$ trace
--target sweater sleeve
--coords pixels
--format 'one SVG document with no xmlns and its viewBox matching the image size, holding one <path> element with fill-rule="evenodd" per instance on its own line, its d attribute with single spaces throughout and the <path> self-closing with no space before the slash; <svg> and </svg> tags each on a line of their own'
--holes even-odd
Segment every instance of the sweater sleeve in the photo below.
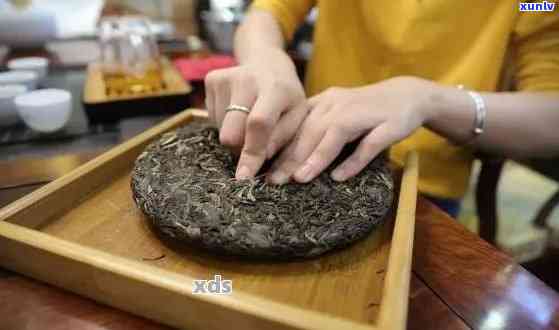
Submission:
<svg viewBox="0 0 559 330">
<path fill-rule="evenodd" d="M 315 0 L 254 0 L 251 6 L 251 10 L 257 9 L 270 12 L 277 20 L 280 25 L 283 35 L 286 41 L 290 41 L 292 38 L 297 28 L 303 21 L 310 10 L 315 4 Z"/>
<path fill-rule="evenodd" d="M 518 90 L 527 91 L 559 91 L 559 13 L 556 7 L 554 12 L 542 13 L 521 13 L 517 23 L 513 37 L 513 51 L 514 56 L 516 85 Z"/>
</svg>

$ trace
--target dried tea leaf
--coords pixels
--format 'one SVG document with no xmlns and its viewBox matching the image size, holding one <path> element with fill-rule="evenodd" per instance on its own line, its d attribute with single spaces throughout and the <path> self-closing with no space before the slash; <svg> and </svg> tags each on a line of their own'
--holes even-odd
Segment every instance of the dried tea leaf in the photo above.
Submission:
<svg viewBox="0 0 559 330">
<path fill-rule="evenodd" d="M 324 173 L 308 184 L 290 183 L 279 187 L 266 183 L 263 174 L 252 180 L 234 180 L 235 158 L 226 148 L 219 144 L 217 131 L 205 124 L 195 123 L 164 135 L 146 148 L 136 161 L 131 184 L 134 200 L 140 209 L 147 215 L 155 229 L 166 238 L 220 254 L 248 257 L 283 259 L 317 256 L 333 249 L 342 247 L 362 238 L 381 224 L 392 203 L 394 186 L 390 171 L 383 156 L 376 159 L 359 175 L 345 182 L 339 183 L 330 179 L 329 174 L 335 163 Z"/>
</svg>

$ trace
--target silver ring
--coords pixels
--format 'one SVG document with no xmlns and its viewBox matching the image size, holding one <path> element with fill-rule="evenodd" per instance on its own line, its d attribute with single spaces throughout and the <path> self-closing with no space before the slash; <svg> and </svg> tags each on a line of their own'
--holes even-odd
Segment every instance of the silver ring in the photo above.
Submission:
<svg viewBox="0 0 559 330">
<path fill-rule="evenodd" d="M 250 113 L 250 109 L 247 107 L 234 104 L 230 104 L 225 110 L 225 114 L 226 113 L 230 111 L 238 111 L 243 112 L 248 114 Z"/>
</svg>

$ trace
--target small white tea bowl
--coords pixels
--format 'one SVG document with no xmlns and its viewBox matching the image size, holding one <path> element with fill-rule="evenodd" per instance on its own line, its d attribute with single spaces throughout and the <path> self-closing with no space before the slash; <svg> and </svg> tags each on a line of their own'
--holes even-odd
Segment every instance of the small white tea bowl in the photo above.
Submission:
<svg viewBox="0 0 559 330">
<path fill-rule="evenodd" d="M 15 97 L 24 93 L 27 92 L 27 87 L 24 85 L 20 85 L 15 84 L 11 85 L 0 85 L 0 126 L 9 126 L 15 124 L 19 121 L 19 117 L 14 102 Z"/>
<path fill-rule="evenodd" d="M 0 85 L 21 84 L 26 86 L 28 90 L 33 90 L 36 88 L 38 81 L 38 76 L 36 72 L 24 70 L 17 70 L 13 71 L 0 72 Z"/>
<path fill-rule="evenodd" d="M 14 101 L 18 112 L 20 116 L 27 126 L 36 131 L 47 133 L 54 132 L 63 128 L 67 123 L 70 117 L 72 110 L 72 96 L 68 91 L 57 89 L 42 89 L 17 96 Z"/>
<path fill-rule="evenodd" d="M 45 77 L 47 73 L 49 64 L 49 60 L 45 58 L 41 57 L 24 57 L 22 58 L 13 59 L 7 62 L 8 69 L 13 70 L 19 70 L 32 71 L 36 73 L 39 81 Z"/>
</svg>

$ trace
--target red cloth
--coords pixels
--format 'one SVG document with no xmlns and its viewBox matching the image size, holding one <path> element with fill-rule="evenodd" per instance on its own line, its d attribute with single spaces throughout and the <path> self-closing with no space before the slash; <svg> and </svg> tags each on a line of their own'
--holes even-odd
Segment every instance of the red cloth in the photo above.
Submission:
<svg viewBox="0 0 559 330">
<path fill-rule="evenodd" d="M 232 56 L 222 55 L 213 55 L 205 58 L 181 58 L 174 60 L 174 64 L 185 80 L 190 81 L 203 80 L 210 71 L 234 66 L 237 64 L 235 60 Z"/>
</svg>

